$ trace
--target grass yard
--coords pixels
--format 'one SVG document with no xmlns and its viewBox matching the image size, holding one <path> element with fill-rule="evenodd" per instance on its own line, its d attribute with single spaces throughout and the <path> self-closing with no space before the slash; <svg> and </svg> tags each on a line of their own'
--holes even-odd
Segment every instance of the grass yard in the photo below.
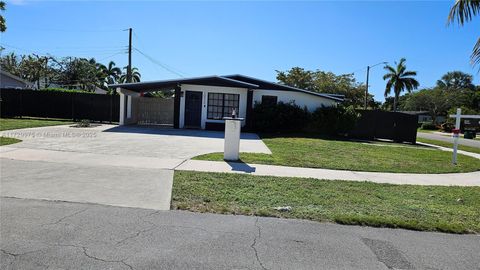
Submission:
<svg viewBox="0 0 480 270">
<path fill-rule="evenodd" d="M 333 222 L 344 224 L 361 225 L 456 233 L 480 233 L 480 187 L 447 187 L 380 184 L 367 182 L 337 181 L 281 177 L 256 176 L 241 174 L 190 172 L 186 171 L 176 171 L 173 185 L 172 208 L 200 212 L 281 217 Z M 288 212 L 281 212 L 272 208 L 280 206 L 291 206 L 292 210 Z"/>
<path fill-rule="evenodd" d="M 437 145 L 440 146 L 449 148 L 453 148 L 453 143 L 436 140 L 422 138 L 418 138 L 417 136 L 417 141 L 420 142 Z M 460 150 L 461 150 L 469 152 L 476 153 L 480 154 L 480 148 L 479 148 L 468 146 L 460 145 L 459 143 L 458 148 Z"/>
<path fill-rule="evenodd" d="M 13 138 L 5 137 L 0 137 L 0 146 L 2 146 L 16 143 L 21 142 L 21 140 Z"/>
<path fill-rule="evenodd" d="M 31 118 L 0 118 L 0 131 L 17 129 L 28 128 L 48 126 L 69 124 L 73 123 L 72 121 L 60 120 L 41 119 Z"/>
<path fill-rule="evenodd" d="M 250 163 L 300 167 L 336 169 L 345 170 L 386 172 L 405 173 L 443 173 L 468 172 L 480 170 L 480 160 L 462 155 L 458 155 L 459 165 L 451 165 L 451 153 L 420 146 L 391 143 L 365 143 L 349 141 L 330 140 L 315 138 L 287 137 L 266 137 L 262 139 L 272 152 L 273 155 L 253 153 L 241 153 L 240 157 L 243 162 Z M 218 161 L 223 160 L 223 153 L 213 153 L 195 157 L 194 159 Z"/>
</svg>

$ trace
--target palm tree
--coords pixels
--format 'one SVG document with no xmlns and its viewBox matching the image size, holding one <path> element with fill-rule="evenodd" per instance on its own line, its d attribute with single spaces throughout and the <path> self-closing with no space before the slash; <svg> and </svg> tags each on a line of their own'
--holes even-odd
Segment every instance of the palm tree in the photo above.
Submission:
<svg viewBox="0 0 480 270">
<path fill-rule="evenodd" d="M 122 72 L 120 68 L 115 66 L 115 62 L 111 61 L 110 61 L 108 65 L 105 69 L 106 78 L 105 79 L 107 84 L 116 84 L 120 77 Z"/>
<path fill-rule="evenodd" d="M 409 93 L 413 90 L 418 88 L 419 82 L 413 77 L 417 75 L 416 71 L 406 71 L 406 64 L 405 66 L 406 59 L 402 58 L 398 63 L 395 62 L 396 66 L 395 68 L 387 64 L 384 68 L 388 72 L 383 77 L 384 80 L 388 80 L 386 85 L 385 92 L 385 98 L 391 93 L 392 87 L 394 92 L 394 103 L 393 110 L 396 111 L 398 99 L 401 93 L 406 89 Z"/>
<path fill-rule="evenodd" d="M 140 82 L 141 80 L 141 75 L 138 69 L 139 68 L 133 67 L 132 70 L 132 83 L 136 82 Z M 121 83 L 126 83 L 127 81 L 127 72 L 126 72 L 121 75 L 120 80 Z M 127 70 L 127 67 L 124 67 L 124 70 Z"/>
<path fill-rule="evenodd" d="M 6 22 L 4 17 L 0 15 L 0 32 L 5 32 L 7 28 L 6 26 Z M 5 7 L 6 3 L 4 1 L 0 1 L 0 11 L 5 11 Z"/>
<path fill-rule="evenodd" d="M 454 23 L 456 20 L 459 25 L 463 26 L 467 22 L 472 21 L 473 17 L 480 13 L 480 1 L 476 0 L 456 0 L 450 11 L 448 18 L 447 23 L 448 24 Z M 471 56 L 471 62 L 474 66 L 480 62 L 480 37 L 476 43 L 473 49 Z"/>
</svg>

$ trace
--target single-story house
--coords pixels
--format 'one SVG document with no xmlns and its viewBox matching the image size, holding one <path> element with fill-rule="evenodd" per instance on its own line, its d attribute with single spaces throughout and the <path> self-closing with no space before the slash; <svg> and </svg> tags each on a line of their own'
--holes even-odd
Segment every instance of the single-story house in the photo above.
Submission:
<svg viewBox="0 0 480 270">
<path fill-rule="evenodd" d="M 22 78 L 18 77 L 7 72 L 2 70 L 0 70 L 0 88 L 5 88 L 26 89 L 31 89 L 33 85 L 32 83 L 22 79 Z"/>
<path fill-rule="evenodd" d="M 230 75 L 226 76 L 212 76 L 144 82 L 117 84 L 109 85 L 115 87 L 120 95 L 120 125 L 141 123 L 154 124 L 170 124 L 175 128 L 192 128 L 216 130 L 224 129 L 224 122 L 223 117 L 231 116 L 234 109 L 238 118 L 245 118 L 241 126 L 249 126 L 252 120 L 253 110 L 255 103 L 271 104 L 292 102 L 311 111 L 319 107 L 335 106 L 343 101 L 343 96 L 339 95 L 313 92 L 242 75 Z M 158 106 L 152 105 L 153 98 L 141 97 L 140 93 L 163 90 L 174 90 L 174 99 L 158 99 Z"/>
<path fill-rule="evenodd" d="M 399 112 L 418 116 L 418 123 L 430 122 L 430 124 L 433 120 L 429 112 L 427 111 L 399 111 Z M 436 124 L 441 124 L 445 122 L 446 121 L 446 117 L 444 116 L 437 116 L 436 119 Z"/>
</svg>

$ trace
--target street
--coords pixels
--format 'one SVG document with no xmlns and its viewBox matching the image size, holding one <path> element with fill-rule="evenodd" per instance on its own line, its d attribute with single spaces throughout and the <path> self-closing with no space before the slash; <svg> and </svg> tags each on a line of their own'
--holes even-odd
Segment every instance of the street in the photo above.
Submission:
<svg viewBox="0 0 480 270">
<path fill-rule="evenodd" d="M 193 213 L 180 211 L 160 211 L 89 204 L 1 197 L 1 247 L 0 260 L 2 269 L 214 269 L 480 269 L 480 237 L 476 235 L 460 235 L 365 227 L 272 218 Z"/>
<path fill-rule="evenodd" d="M 453 144 L 452 137 L 433 133 L 417 132 L 417 137 L 422 138 L 447 142 L 451 142 L 453 148 Z M 480 141 L 478 140 L 459 138 L 459 144 L 462 145 L 480 148 Z"/>
</svg>

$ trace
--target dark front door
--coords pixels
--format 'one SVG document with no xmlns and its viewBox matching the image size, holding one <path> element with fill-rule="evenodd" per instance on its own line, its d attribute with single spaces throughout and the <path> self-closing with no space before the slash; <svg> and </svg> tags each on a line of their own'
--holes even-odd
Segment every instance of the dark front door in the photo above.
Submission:
<svg viewBox="0 0 480 270">
<path fill-rule="evenodd" d="M 185 98 L 185 122 L 184 126 L 187 128 L 200 128 L 201 126 L 202 99 L 202 92 L 192 91 L 186 91 Z"/>
</svg>

